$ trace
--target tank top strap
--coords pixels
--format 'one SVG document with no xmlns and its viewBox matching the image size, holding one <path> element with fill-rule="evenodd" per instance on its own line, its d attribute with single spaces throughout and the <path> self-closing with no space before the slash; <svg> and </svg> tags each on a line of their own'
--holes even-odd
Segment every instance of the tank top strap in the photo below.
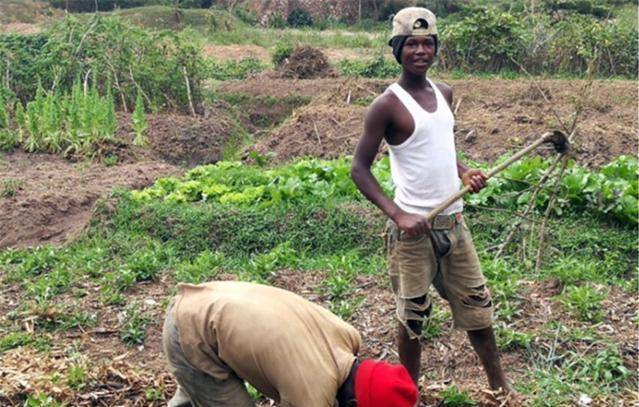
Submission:
<svg viewBox="0 0 639 407">
<path fill-rule="evenodd" d="M 435 93 L 437 102 L 437 110 L 433 113 L 443 112 L 442 108 L 450 110 L 450 108 L 447 101 L 436 84 L 433 82 L 428 78 L 426 78 L 428 82 L 429 82 Z"/>
<path fill-rule="evenodd" d="M 424 112 L 423 108 L 419 105 L 411 95 L 397 83 L 394 83 L 388 87 L 398 98 L 406 108 L 412 116 L 415 123 L 419 121 L 422 116 Z"/>
</svg>

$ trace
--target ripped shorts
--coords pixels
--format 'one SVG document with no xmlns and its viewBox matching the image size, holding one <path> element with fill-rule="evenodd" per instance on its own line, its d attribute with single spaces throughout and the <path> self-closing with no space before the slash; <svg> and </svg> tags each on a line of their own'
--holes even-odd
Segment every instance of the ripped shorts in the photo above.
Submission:
<svg viewBox="0 0 639 407">
<path fill-rule="evenodd" d="M 396 299 L 397 317 L 406 328 L 411 339 L 421 338 L 421 332 L 414 332 L 408 322 L 412 320 L 422 322 L 428 317 L 431 309 L 431 302 L 428 296 L 429 287 L 433 284 L 442 298 L 448 301 L 451 307 L 453 319 L 453 326 L 457 329 L 469 331 L 483 329 L 491 326 L 493 311 L 491 296 L 485 284 L 486 280 L 481 271 L 478 257 L 470 233 L 461 216 L 457 214 L 455 223 L 448 229 L 432 230 L 432 235 L 409 237 L 399 230 L 394 222 L 389 221 L 387 225 L 386 242 L 391 284 Z"/>
</svg>

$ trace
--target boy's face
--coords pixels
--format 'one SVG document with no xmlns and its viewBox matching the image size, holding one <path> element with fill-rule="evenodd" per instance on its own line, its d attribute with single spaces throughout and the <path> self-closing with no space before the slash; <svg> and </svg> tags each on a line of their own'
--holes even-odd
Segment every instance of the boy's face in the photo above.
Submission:
<svg viewBox="0 0 639 407">
<path fill-rule="evenodd" d="M 434 61 L 436 49 L 435 44 L 435 39 L 430 35 L 426 36 L 411 36 L 407 38 L 402 49 L 401 60 L 403 67 L 412 73 L 418 75 L 424 75 L 428 70 Z"/>
</svg>

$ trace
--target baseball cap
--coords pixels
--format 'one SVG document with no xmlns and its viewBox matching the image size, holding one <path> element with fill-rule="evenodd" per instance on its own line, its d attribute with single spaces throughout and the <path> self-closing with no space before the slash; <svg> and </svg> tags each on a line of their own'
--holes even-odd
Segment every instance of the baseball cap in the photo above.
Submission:
<svg viewBox="0 0 639 407">
<path fill-rule="evenodd" d="M 398 36 L 414 36 L 437 35 L 436 16 L 428 9 L 420 7 L 409 7 L 401 10 L 393 17 L 391 38 Z"/>
</svg>

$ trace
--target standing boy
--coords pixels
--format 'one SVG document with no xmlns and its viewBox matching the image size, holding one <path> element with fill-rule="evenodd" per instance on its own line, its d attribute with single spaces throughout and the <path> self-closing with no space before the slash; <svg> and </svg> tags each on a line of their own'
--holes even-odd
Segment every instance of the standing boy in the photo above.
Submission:
<svg viewBox="0 0 639 407">
<path fill-rule="evenodd" d="M 393 19 L 393 30 L 390 42 L 395 58 L 402 66 L 402 76 L 371 104 L 365 119 L 364 132 L 357 146 L 352 167 L 352 178 L 362 193 L 389 217 L 387 239 L 391 283 L 397 302 L 399 358 L 416 383 L 419 376 L 421 348 L 420 343 L 422 324 L 431 312 L 431 303 L 427 293 L 431 283 L 450 304 L 455 328 L 467 331 L 471 343 L 482 363 L 492 390 L 510 390 L 499 360 L 492 324 L 492 303 L 471 237 L 462 217 L 462 201 L 458 200 L 437 216 L 430 226 L 423 216 L 460 189 L 460 181 L 475 193 L 485 186 L 486 176 L 482 171 L 468 168 L 457 160 L 453 135 L 452 88 L 444 84 L 434 83 L 425 75 L 437 56 L 438 42 L 435 14 L 425 8 L 409 7 L 398 12 Z M 391 199 L 385 195 L 370 169 L 382 139 L 388 143 L 392 178 L 395 186 L 395 198 Z"/>
</svg>

